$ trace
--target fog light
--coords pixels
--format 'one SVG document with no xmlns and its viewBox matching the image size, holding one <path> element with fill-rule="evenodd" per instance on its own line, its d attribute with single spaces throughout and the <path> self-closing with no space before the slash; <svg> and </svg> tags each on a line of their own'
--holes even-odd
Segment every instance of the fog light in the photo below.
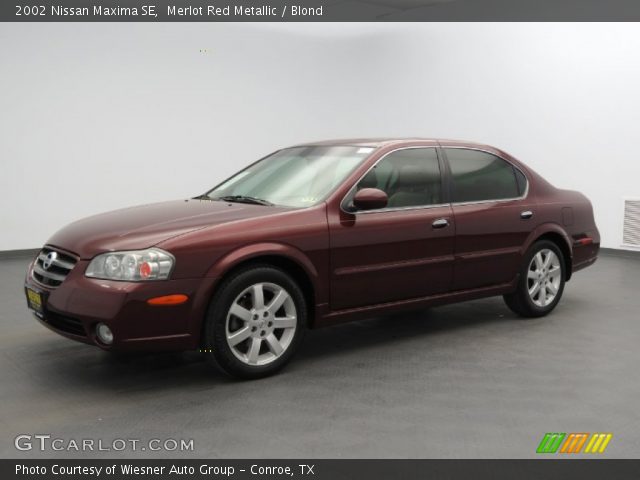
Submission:
<svg viewBox="0 0 640 480">
<path fill-rule="evenodd" d="M 107 325 L 103 323 L 99 323 L 96 327 L 96 334 L 99 340 L 106 345 L 109 345 L 113 343 L 113 333 Z"/>
</svg>

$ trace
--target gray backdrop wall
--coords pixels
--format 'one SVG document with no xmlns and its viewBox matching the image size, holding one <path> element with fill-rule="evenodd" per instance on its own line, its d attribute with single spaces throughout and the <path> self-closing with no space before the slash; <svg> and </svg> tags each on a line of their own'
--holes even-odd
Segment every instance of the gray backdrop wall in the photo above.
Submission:
<svg viewBox="0 0 640 480">
<path fill-rule="evenodd" d="M 314 139 L 357 136 L 427 136 L 468 139 L 494 144 L 522 159 L 557 186 L 581 190 L 592 199 L 604 246 L 618 248 L 622 242 L 623 197 L 640 198 L 640 166 L 635 158 L 640 116 L 640 31 L 631 24 L 5 24 L 0 24 L 0 187 L 2 194 L 0 250 L 37 248 L 59 227 L 81 217 L 120 207 L 199 194 L 247 163 L 279 147 Z"/>
</svg>

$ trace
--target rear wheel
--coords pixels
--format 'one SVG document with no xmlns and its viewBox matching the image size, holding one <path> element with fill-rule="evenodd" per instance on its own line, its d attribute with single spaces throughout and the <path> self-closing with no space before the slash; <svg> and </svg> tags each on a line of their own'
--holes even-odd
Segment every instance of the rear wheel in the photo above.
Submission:
<svg viewBox="0 0 640 480">
<path fill-rule="evenodd" d="M 302 337 L 307 317 L 307 308 L 303 293 L 300 288 L 290 276 L 281 270 L 270 266 L 262 265 L 241 270 L 223 283 L 213 299 L 207 316 L 204 335 L 204 346 L 206 354 L 227 374 L 241 378 L 258 378 L 273 374 L 283 367 L 292 357 Z"/>
<path fill-rule="evenodd" d="M 556 244 L 548 240 L 542 240 L 535 243 L 525 255 L 516 291 L 510 294 L 504 295 L 505 302 L 512 311 L 524 317 L 540 317 L 548 314 L 555 308 L 562 295 L 566 276 L 564 256 Z"/>
</svg>

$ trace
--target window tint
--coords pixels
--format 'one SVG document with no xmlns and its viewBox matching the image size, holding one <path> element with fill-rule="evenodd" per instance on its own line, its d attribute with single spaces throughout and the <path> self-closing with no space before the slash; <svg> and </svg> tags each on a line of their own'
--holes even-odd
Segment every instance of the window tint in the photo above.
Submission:
<svg viewBox="0 0 640 480">
<path fill-rule="evenodd" d="M 524 195 L 525 191 L 526 193 L 527 181 L 525 176 L 519 169 L 515 168 L 514 167 L 515 176 L 516 174 L 516 179 L 518 186 L 518 192 L 520 196 Z"/>
<path fill-rule="evenodd" d="M 519 197 L 521 193 L 516 176 L 516 171 L 511 164 L 500 158 L 491 154 L 481 151 L 465 149 L 451 149 L 445 149 L 452 176 L 452 190 L 453 202 L 462 202 L 505 199 Z"/>
<path fill-rule="evenodd" d="M 387 208 L 394 208 L 429 205 L 442 203 L 440 170 L 437 155 L 435 148 L 412 148 L 395 151 L 389 154 L 364 176 L 358 184 L 356 189 L 369 188 L 377 188 L 388 194 L 388 203 Z"/>
</svg>

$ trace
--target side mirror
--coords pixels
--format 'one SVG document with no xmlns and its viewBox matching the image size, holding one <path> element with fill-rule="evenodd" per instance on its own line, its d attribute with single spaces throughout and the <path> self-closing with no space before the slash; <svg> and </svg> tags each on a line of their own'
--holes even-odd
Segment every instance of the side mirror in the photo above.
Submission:
<svg viewBox="0 0 640 480">
<path fill-rule="evenodd" d="M 388 202 L 388 196 L 384 191 L 374 188 L 363 188 L 356 193 L 353 199 L 353 205 L 359 210 L 367 210 L 378 209 L 386 207 Z"/>
</svg>

